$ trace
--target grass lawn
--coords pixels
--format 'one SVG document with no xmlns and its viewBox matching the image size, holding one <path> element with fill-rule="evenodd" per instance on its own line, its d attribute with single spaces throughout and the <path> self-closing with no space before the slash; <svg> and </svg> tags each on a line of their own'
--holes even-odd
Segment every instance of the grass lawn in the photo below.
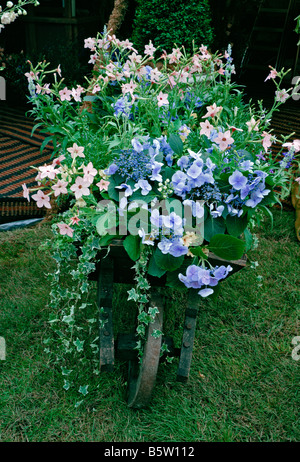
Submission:
<svg viewBox="0 0 300 462">
<path fill-rule="evenodd" d="M 252 442 L 300 441 L 299 405 L 300 362 L 292 358 L 292 338 L 300 335 L 299 311 L 300 305 L 300 246 L 294 234 L 294 212 L 274 210 L 274 228 L 268 220 L 259 233 L 259 247 L 248 255 L 252 262 L 260 262 L 256 269 L 249 267 L 223 282 L 223 290 L 217 301 L 205 300 L 199 313 L 190 378 L 187 384 L 176 383 L 177 358 L 172 364 L 161 364 L 151 405 L 148 409 L 138 411 L 129 409 L 126 402 L 126 364 L 117 362 L 115 373 L 106 373 L 87 379 L 99 383 L 98 392 L 88 396 L 87 403 L 75 409 L 74 404 L 79 398 L 73 391 L 66 392 L 62 387 L 61 376 L 44 351 L 43 339 L 49 336 L 49 311 L 47 304 L 49 289 L 46 273 L 55 267 L 51 257 L 37 248 L 51 234 L 49 226 L 0 233 L 0 335 L 6 339 L 7 355 L 5 361 L 0 361 L 0 442 L 52 442 L 56 441 L 109 442 Z M 181 336 L 180 322 L 182 318 L 185 301 L 183 294 L 169 290 L 166 296 L 167 312 L 165 331 L 178 342 Z M 126 287 L 118 287 L 114 294 L 115 303 L 128 310 Z"/>
</svg>

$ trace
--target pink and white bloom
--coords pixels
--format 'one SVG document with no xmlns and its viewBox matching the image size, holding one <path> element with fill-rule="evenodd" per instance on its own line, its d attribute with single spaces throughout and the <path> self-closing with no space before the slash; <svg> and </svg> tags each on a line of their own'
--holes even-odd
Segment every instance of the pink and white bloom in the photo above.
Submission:
<svg viewBox="0 0 300 462">
<path fill-rule="evenodd" d="M 92 163 L 90 161 L 88 165 L 83 167 L 84 176 L 83 179 L 88 183 L 92 184 L 95 176 L 96 176 L 97 172 Z"/>
<path fill-rule="evenodd" d="M 60 156 L 53 160 L 52 164 L 54 167 L 60 165 L 61 163 L 65 158 L 65 156 L 64 155 L 60 155 Z"/>
<path fill-rule="evenodd" d="M 81 86 L 79 85 L 78 84 L 76 88 L 72 88 L 72 97 L 73 97 L 75 101 L 80 102 L 81 102 L 81 94 L 84 90 L 85 89 Z"/>
<path fill-rule="evenodd" d="M 61 69 L 60 64 L 59 64 L 56 70 L 57 74 L 58 72 L 59 77 L 61 77 Z"/>
<path fill-rule="evenodd" d="M 55 197 L 59 196 L 61 194 L 67 194 L 68 192 L 67 188 L 68 184 L 68 182 L 62 180 L 58 180 L 56 184 L 52 186 L 52 188 L 54 192 Z"/>
<path fill-rule="evenodd" d="M 83 196 L 91 194 L 89 189 L 90 183 L 85 180 L 81 177 L 77 177 L 74 184 L 72 185 L 70 189 L 74 192 L 76 200 L 82 197 Z"/>
<path fill-rule="evenodd" d="M 217 107 L 215 102 L 213 105 L 209 106 L 206 107 L 207 113 L 202 118 L 214 117 L 224 108 L 221 106 Z"/>
<path fill-rule="evenodd" d="M 168 55 L 169 61 L 170 64 L 178 62 L 183 55 L 182 54 L 179 48 L 175 49 L 174 47 L 172 50 L 172 53 Z"/>
<path fill-rule="evenodd" d="M 89 59 L 88 63 L 93 64 L 95 64 L 97 60 L 98 57 L 97 54 L 92 54 L 94 55 L 90 55 L 90 61 Z"/>
<path fill-rule="evenodd" d="M 156 68 L 155 68 L 150 71 L 150 75 L 151 83 L 158 83 L 161 77 L 162 73 Z"/>
<path fill-rule="evenodd" d="M 77 224 L 78 224 L 80 220 L 78 216 L 74 215 L 76 216 L 71 217 L 71 221 L 72 225 Z"/>
<path fill-rule="evenodd" d="M 296 178 L 295 177 L 295 181 L 300 185 L 300 177 Z"/>
<path fill-rule="evenodd" d="M 285 89 L 282 89 L 275 92 L 276 98 L 275 96 L 276 101 L 283 103 L 288 99 L 290 95 L 289 94 Z"/>
<path fill-rule="evenodd" d="M 94 38 L 88 37 L 90 38 L 85 39 L 84 42 L 84 48 L 88 48 L 92 50 L 96 49 L 95 48 L 96 43 L 96 39 Z"/>
<path fill-rule="evenodd" d="M 30 201 L 30 196 L 29 194 L 30 192 L 25 183 L 23 185 L 22 183 L 23 193 L 23 197 L 28 200 L 29 203 Z"/>
<path fill-rule="evenodd" d="M 40 173 L 41 171 L 40 179 L 47 178 L 51 179 L 55 179 L 56 175 L 56 174 L 60 172 L 60 170 L 58 167 L 56 170 L 54 165 L 47 165 L 45 166 L 40 166 L 39 169 Z"/>
<path fill-rule="evenodd" d="M 153 56 L 156 50 L 156 49 L 153 45 L 151 40 L 150 39 L 149 44 L 145 45 L 145 47 L 144 54 L 151 57 Z"/>
<path fill-rule="evenodd" d="M 69 90 L 66 86 L 65 88 L 59 91 L 59 93 L 61 101 L 65 101 L 65 100 L 69 101 L 71 100 L 72 92 L 73 91 Z"/>
<path fill-rule="evenodd" d="M 270 79 L 274 79 L 278 76 L 278 72 L 275 70 L 277 69 L 275 69 L 270 66 L 269 66 L 271 69 L 270 73 L 268 75 L 265 80 L 265 82 Z"/>
<path fill-rule="evenodd" d="M 32 195 L 32 197 L 36 202 L 37 207 L 41 208 L 44 207 L 51 209 L 50 198 L 49 196 L 45 194 L 42 190 L 38 190 L 38 191 L 36 194 Z"/>
<path fill-rule="evenodd" d="M 36 73 L 36 74 L 32 71 L 26 73 L 24 74 L 27 78 L 29 83 L 30 80 L 36 80 L 38 78 L 38 74 L 40 73 Z"/>
<path fill-rule="evenodd" d="M 73 237 L 73 230 L 70 226 L 65 223 L 58 223 L 57 225 L 59 229 L 60 234 L 62 235 L 66 235 L 70 237 Z"/>
<path fill-rule="evenodd" d="M 110 182 L 103 179 L 101 179 L 100 182 L 99 182 L 95 185 L 98 186 L 98 187 L 100 191 L 104 190 L 107 191 L 108 189 L 109 183 Z"/>
<path fill-rule="evenodd" d="M 132 79 L 131 79 L 129 83 L 126 84 L 122 84 L 122 92 L 123 94 L 130 93 L 133 98 L 134 98 L 133 91 L 137 88 L 137 84 L 134 83 Z"/>
<path fill-rule="evenodd" d="M 157 97 L 158 103 L 158 107 L 165 106 L 169 105 L 168 96 L 168 94 L 161 93 L 163 92 L 161 90 Z"/>
<path fill-rule="evenodd" d="M 100 84 L 95 84 L 93 87 L 92 92 L 93 94 L 98 93 L 101 89 L 99 85 Z"/>
<path fill-rule="evenodd" d="M 246 124 L 248 127 L 248 132 L 253 131 L 251 130 L 257 131 L 259 130 L 258 127 L 260 121 L 255 121 L 254 117 L 252 116 L 250 120 L 251 121 L 246 122 Z"/>
<path fill-rule="evenodd" d="M 265 150 L 267 152 L 269 147 L 272 145 L 272 136 L 271 134 L 264 131 L 263 132 L 263 138 L 262 143 Z"/>
<path fill-rule="evenodd" d="M 200 125 L 201 126 L 200 135 L 207 135 L 205 136 L 209 137 L 211 132 L 213 128 L 213 126 L 207 119 L 205 122 L 201 122 Z"/>
<path fill-rule="evenodd" d="M 231 136 L 230 130 L 228 130 L 224 132 L 225 133 L 219 132 L 216 138 L 214 138 L 214 142 L 218 144 L 220 149 L 223 151 L 227 149 L 233 142 L 234 144 L 234 140 Z"/>
<path fill-rule="evenodd" d="M 82 153 L 84 152 L 84 147 L 80 146 L 78 146 L 75 142 L 72 147 L 68 148 L 67 149 L 68 152 L 70 152 L 72 158 L 75 159 L 76 157 L 80 157 L 83 158 L 86 156 Z"/>
<path fill-rule="evenodd" d="M 282 144 L 283 147 L 288 147 L 288 149 L 293 149 L 296 153 L 300 151 L 300 140 L 296 139 L 291 143 L 289 142 Z"/>
</svg>

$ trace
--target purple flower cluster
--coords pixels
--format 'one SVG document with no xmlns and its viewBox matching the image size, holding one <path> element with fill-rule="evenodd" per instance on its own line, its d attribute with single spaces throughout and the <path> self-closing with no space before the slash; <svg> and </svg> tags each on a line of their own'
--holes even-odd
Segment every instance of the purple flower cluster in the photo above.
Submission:
<svg viewBox="0 0 300 462">
<path fill-rule="evenodd" d="M 290 169 L 288 168 L 290 168 L 295 157 L 293 152 L 291 151 L 283 153 L 282 152 L 283 158 L 279 163 L 282 168 Z"/>
<path fill-rule="evenodd" d="M 133 180 L 135 183 L 135 190 L 141 188 L 143 195 L 146 195 L 152 188 L 147 180 L 160 182 L 162 181 L 161 170 L 163 163 L 156 160 L 157 156 L 161 153 L 165 158 L 166 162 L 171 166 L 173 159 L 173 152 L 166 140 L 166 136 L 150 141 L 148 136 L 141 140 L 134 138 L 132 140 L 132 147 L 133 148 L 121 151 L 119 157 L 114 159 L 114 162 L 104 171 L 108 176 L 117 173 L 126 180 L 123 185 L 126 188 L 128 180 Z"/>
<path fill-rule="evenodd" d="M 268 174 L 260 170 L 256 170 L 247 176 L 238 170 L 235 170 L 228 179 L 229 183 L 232 187 L 230 193 L 225 200 L 230 215 L 234 215 L 241 216 L 243 213 L 243 206 L 254 208 L 262 201 L 264 197 L 270 193 L 270 190 L 266 188 L 265 179 Z"/>
<path fill-rule="evenodd" d="M 205 183 L 214 184 L 215 181 L 213 175 L 213 171 L 216 167 L 208 157 L 205 163 L 200 154 L 189 151 L 190 156 L 183 156 L 177 161 L 177 165 L 181 168 L 172 177 L 172 183 L 175 193 L 182 198 L 186 197 L 187 193 L 191 193 L 193 189 L 202 187 Z"/>
<path fill-rule="evenodd" d="M 121 116 L 126 117 L 131 119 L 133 118 L 133 114 L 131 114 L 132 105 L 133 104 L 129 102 L 128 96 L 123 96 L 125 97 L 121 97 L 113 104 L 112 104 L 114 111 L 114 116 L 119 117 L 117 116 Z"/>
<path fill-rule="evenodd" d="M 201 297 L 206 297 L 210 295 L 214 292 L 212 288 L 218 284 L 220 280 L 226 278 L 228 274 L 233 269 L 229 264 L 227 267 L 223 265 L 222 266 L 209 269 L 200 267 L 196 265 L 189 265 L 186 271 L 186 276 L 180 273 L 178 276 L 180 281 L 188 288 L 200 289 L 198 293 Z"/>
</svg>

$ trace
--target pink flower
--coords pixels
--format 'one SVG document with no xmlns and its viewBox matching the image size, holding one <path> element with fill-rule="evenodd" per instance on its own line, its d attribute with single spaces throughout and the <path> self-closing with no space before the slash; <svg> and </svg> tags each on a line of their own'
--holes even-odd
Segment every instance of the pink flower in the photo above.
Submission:
<svg viewBox="0 0 300 462">
<path fill-rule="evenodd" d="M 84 48 L 87 48 L 94 49 L 96 43 L 96 39 L 94 38 L 88 37 L 90 38 L 85 39 L 84 42 Z"/>
<path fill-rule="evenodd" d="M 207 107 L 207 114 L 202 117 L 203 118 L 211 117 L 215 117 L 217 113 L 219 113 L 223 108 L 221 106 L 219 107 L 216 106 L 216 103 L 213 103 L 213 105 Z"/>
<path fill-rule="evenodd" d="M 276 98 L 275 97 L 276 101 L 278 101 L 284 103 L 289 97 L 289 96 L 288 92 L 284 89 L 283 89 L 275 92 Z"/>
<path fill-rule="evenodd" d="M 73 216 L 75 217 L 71 217 L 71 222 L 74 226 L 74 224 L 78 224 L 80 220 L 78 216 Z"/>
<path fill-rule="evenodd" d="M 106 191 L 108 190 L 109 182 L 110 181 L 106 181 L 103 179 L 101 179 L 100 182 L 99 182 L 95 185 L 98 186 L 100 191 L 104 190 Z"/>
<path fill-rule="evenodd" d="M 99 85 L 100 84 L 96 84 L 93 86 L 92 93 L 94 94 L 100 91 L 101 89 Z"/>
<path fill-rule="evenodd" d="M 23 185 L 22 183 L 23 193 L 23 197 L 27 199 L 28 201 L 29 202 L 30 202 L 30 198 L 29 193 L 30 192 L 25 183 Z"/>
<path fill-rule="evenodd" d="M 90 61 L 89 59 L 88 63 L 95 64 L 95 63 L 97 60 L 97 54 L 92 55 L 90 57 Z"/>
<path fill-rule="evenodd" d="M 29 83 L 30 80 L 36 80 L 38 78 L 38 74 L 40 73 L 36 73 L 36 74 L 32 71 L 26 73 L 24 74 L 27 78 Z"/>
<path fill-rule="evenodd" d="M 60 165 L 61 163 L 65 158 L 65 156 L 64 155 L 60 155 L 60 156 L 53 160 L 52 165 L 55 166 Z"/>
<path fill-rule="evenodd" d="M 71 99 L 72 92 L 70 89 L 69 91 L 67 87 L 65 87 L 65 88 L 59 91 L 59 93 L 61 101 L 67 100 L 68 101 L 72 100 Z"/>
<path fill-rule="evenodd" d="M 155 69 L 151 69 L 150 74 L 151 83 L 154 83 L 159 82 L 160 78 L 162 74 L 157 68 L 153 68 Z"/>
<path fill-rule="evenodd" d="M 263 138 L 262 143 L 265 150 L 267 152 L 269 147 L 273 144 L 272 143 L 271 139 L 272 135 L 264 131 L 263 132 Z"/>
<path fill-rule="evenodd" d="M 90 163 L 88 165 L 83 167 L 84 176 L 83 179 L 91 184 L 93 182 L 94 178 L 97 173 L 97 171 L 93 166 L 92 162 L 88 162 Z"/>
<path fill-rule="evenodd" d="M 61 77 L 61 69 L 60 64 L 59 64 L 56 70 L 57 74 L 58 72 L 59 77 Z"/>
<path fill-rule="evenodd" d="M 58 180 L 56 184 L 52 186 L 52 188 L 56 197 L 60 195 L 61 194 L 66 194 L 68 193 L 67 188 L 68 182 L 66 182 L 62 180 Z"/>
<path fill-rule="evenodd" d="M 70 237 L 73 237 L 73 230 L 70 226 L 65 223 L 58 223 L 57 225 L 59 229 L 60 234 L 62 235 L 66 235 Z"/>
<path fill-rule="evenodd" d="M 137 86 L 138 85 L 134 83 L 132 79 L 131 79 L 129 83 L 125 84 L 122 84 L 122 92 L 123 94 L 130 93 L 132 97 L 134 97 L 133 93 Z"/>
<path fill-rule="evenodd" d="M 300 185 L 300 177 L 296 178 L 295 177 L 295 181 Z"/>
<path fill-rule="evenodd" d="M 84 195 L 88 195 L 90 194 L 90 190 L 89 189 L 90 183 L 86 182 L 82 177 L 77 177 L 74 184 L 72 185 L 70 189 L 74 192 L 76 200 L 82 197 Z"/>
<path fill-rule="evenodd" d="M 296 139 L 291 143 L 289 142 L 283 144 L 282 146 L 284 147 L 288 147 L 288 149 L 289 149 L 293 148 L 296 153 L 300 151 L 300 140 Z"/>
<path fill-rule="evenodd" d="M 277 69 L 275 69 L 270 66 L 268 66 L 272 69 L 271 70 L 269 74 L 266 78 L 265 81 L 269 80 L 270 79 L 274 79 L 278 76 L 278 72 L 275 70 Z"/>
<path fill-rule="evenodd" d="M 40 166 L 39 169 L 41 173 L 40 178 L 40 179 L 47 178 L 47 177 L 50 179 L 55 179 L 56 174 L 59 172 L 59 168 L 57 169 L 54 168 L 54 165 L 48 165 L 44 166 Z"/>
<path fill-rule="evenodd" d="M 150 40 L 148 45 L 145 45 L 145 49 L 144 54 L 149 56 L 153 56 L 154 52 L 155 54 L 156 49 L 153 45 L 151 40 Z"/>
<path fill-rule="evenodd" d="M 80 102 L 81 102 L 81 94 L 83 90 L 83 87 L 82 87 L 78 85 L 77 84 L 77 88 L 72 88 L 71 94 L 72 92 L 72 97 L 73 97 L 75 101 Z"/>
<path fill-rule="evenodd" d="M 204 121 L 206 122 L 201 122 L 200 125 L 201 126 L 200 135 L 207 135 L 205 136 L 209 137 L 212 129 L 213 129 L 213 124 L 212 126 L 208 120 Z"/>
<path fill-rule="evenodd" d="M 215 143 L 217 143 L 222 151 L 226 150 L 230 144 L 234 143 L 234 139 L 231 136 L 230 130 L 227 130 L 225 133 L 219 132 L 217 136 L 214 140 Z"/>
<path fill-rule="evenodd" d="M 85 147 L 79 146 L 75 143 L 74 143 L 72 147 L 68 148 L 67 149 L 68 152 L 70 152 L 72 158 L 75 159 L 76 157 L 80 157 L 83 158 L 86 156 L 83 154 L 84 148 Z"/>
<path fill-rule="evenodd" d="M 50 198 L 49 196 L 45 194 L 42 190 L 38 190 L 38 191 L 36 194 L 32 195 L 32 197 L 37 203 L 37 207 L 41 208 L 43 206 L 49 209 L 51 209 Z"/>
<path fill-rule="evenodd" d="M 157 97 L 158 103 L 158 107 L 165 106 L 169 104 L 168 99 L 168 94 L 163 94 L 161 90 Z"/>
<path fill-rule="evenodd" d="M 175 49 L 173 47 L 172 53 L 168 55 L 169 61 L 170 64 L 178 62 L 181 57 L 183 56 L 179 48 Z"/>
<path fill-rule="evenodd" d="M 258 131 L 259 120 L 257 121 L 255 121 L 254 117 L 251 117 L 250 121 L 246 122 L 246 124 L 248 127 L 248 132 L 252 131 L 253 130 Z"/>
</svg>

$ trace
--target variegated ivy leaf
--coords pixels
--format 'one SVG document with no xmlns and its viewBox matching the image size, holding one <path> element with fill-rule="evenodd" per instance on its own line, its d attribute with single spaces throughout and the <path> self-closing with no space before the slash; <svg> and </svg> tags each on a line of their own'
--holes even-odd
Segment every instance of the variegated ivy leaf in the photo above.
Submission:
<svg viewBox="0 0 300 462">
<path fill-rule="evenodd" d="M 74 317 L 71 315 L 66 315 L 68 316 L 64 316 L 62 320 L 62 321 L 67 323 L 68 324 L 72 323 L 73 321 L 74 323 Z"/>
<path fill-rule="evenodd" d="M 62 371 L 62 375 L 65 375 L 66 376 L 70 374 L 73 370 L 70 370 L 66 368 L 62 367 L 61 366 Z"/>
<path fill-rule="evenodd" d="M 150 307 L 148 310 L 149 315 L 153 318 L 157 315 L 156 314 L 160 313 L 159 312 L 158 308 L 156 306 L 154 307 Z"/>
<path fill-rule="evenodd" d="M 64 379 L 64 383 L 63 387 L 66 391 L 69 390 L 70 386 L 71 385 L 69 381 L 65 380 Z"/>
<path fill-rule="evenodd" d="M 73 343 L 76 347 L 78 352 L 83 351 L 83 347 L 84 341 L 80 341 L 77 337 L 76 341 L 73 341 Z"/>
<path fill-rule="evenodd" d="M 85 396 L 88 394 L 88 386 L 90 385 L 86 385 L 84 386 L 80 386 L 78 391 Z"/>
<path fill-rule="evenodd" d="M 139 295 L 134 288 L 133 288 L 128 291 L 128 300 L 132 300 L 137 301 L 139 299 Z"/>
<path fill-rule="evenodd" d="M 162 334 L 162 332 L 160 330 L 156 329 L 152 332 L 152 333 L 151 335 L 155 338 L 159 338 Z"/>
</svg>

